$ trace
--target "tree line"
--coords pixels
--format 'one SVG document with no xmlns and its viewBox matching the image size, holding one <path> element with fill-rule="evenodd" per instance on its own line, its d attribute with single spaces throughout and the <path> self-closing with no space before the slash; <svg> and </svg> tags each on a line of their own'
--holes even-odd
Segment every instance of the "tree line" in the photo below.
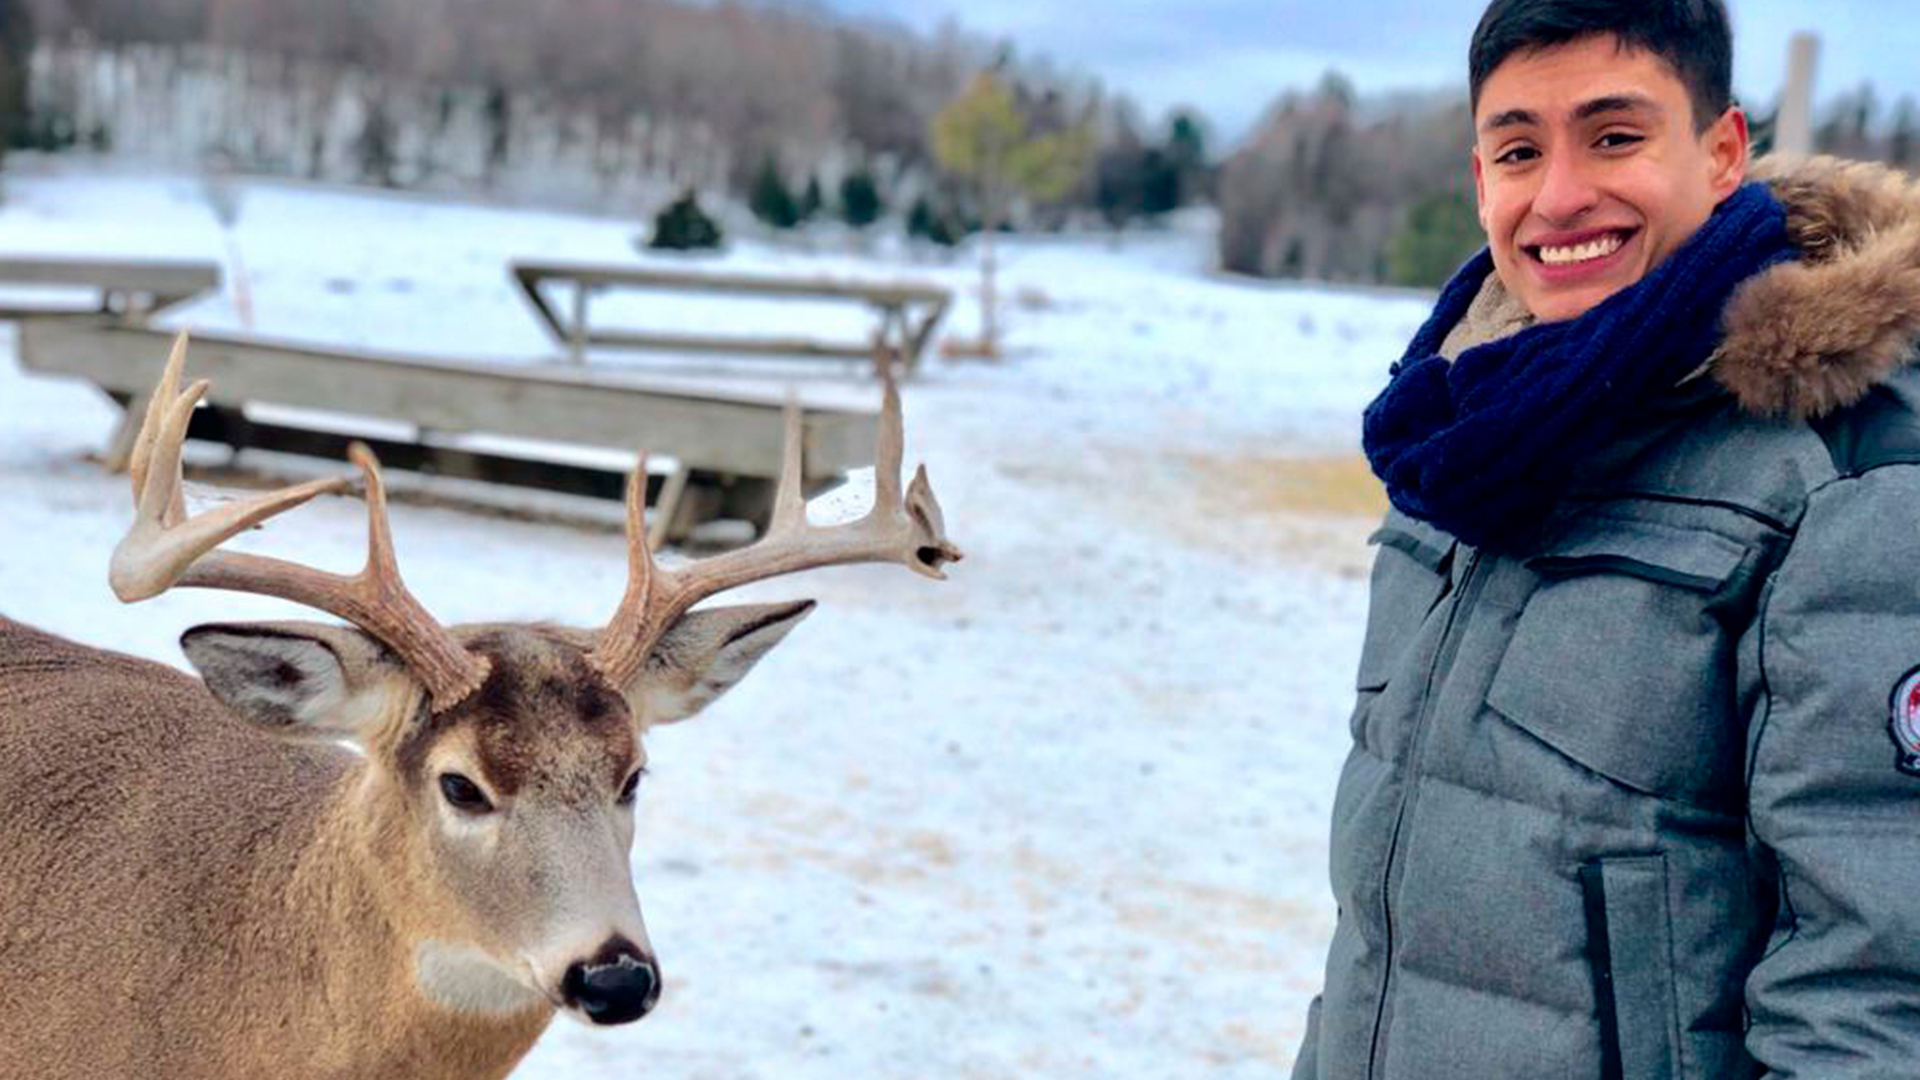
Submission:
<svg viewBox="0 0 1920 1080">
<path fill-rule="evenodd" d="M 1362 100 L 1350 83 L 1335 73 L 1311 91 L 1285 93 L 1221 169 L 1217 194 L 1222 218 L 1217 253 L 1223 269 L 1258 276 L 1429 287 L 1441 284 L 1486 241 L 1477 220 L 1468 162 L 1472 141 L 1471 116 L 1465 96 L 1443 93 Z M 1920 108 L 1908 97 L 1887 108 L 1869 84 L 1828 100 L 1814 131 L 1816 152 L 1886 162 L 1910 171 L 1920 166 Z M 1770 150 L 1775 109 L 1748 104 L 1758 154 Z"/>
<path fill-rule="evenodd" d="M 942 172 L 933 149 L 933 119 L 984 70 L 1005 83 L 1035 128 L 1085 130 L 1095 143 L 1086 171 L 1055 200 L 1023 200 L 1015 216 L 1048 224 L 1083 208 L 1117 221 L 1160 211 L 1169 200 L 1166 162 L 1145 153 L 1129 103 L 1094 84 L 947 25 L 923 36 L 884 22 L 848 20 L 815 7 L 749 0 L 235 0 L 0 0 L 0 118 L 9 144 L 53 148 L 77 143 L 105 146 L 161 137 L 150 123 L 105 121 L 111 110 L 95 107 L 91 120 L 47 104 L 27 112 L 24 71 L 36 43 L 56 56 L 66 84 L 96 96 L 103 87 L 153 84 L 155 96 L 181 95 L 183 83 L 240 82 L 223 96 L 208 90 L 174 110 L 185 114 L 216 97 L 222 115 L 249 118 L 254 130 L 216 148 L 239 166 L 410 187 L 434 176 L 479 174 L 490 184 L 513 168 L 535 173 L 534 151 L 574 154 L 608 191 L 638 191 L 616 179 L 672 170 L 669 187 L 717 189 L 738 197 L 776 227 L 830 213 L 858 226 L 889 210 L 933 240 L 957 240 L 986 216 L 968 184 Z M 1189 116 L 1183 153 L 1197 154 L 1202 124 Z M 314 130 L 293 137 L 286 116 Z M 1193 167 L 1179 177 L 1191 197 Z"/>
</svg>

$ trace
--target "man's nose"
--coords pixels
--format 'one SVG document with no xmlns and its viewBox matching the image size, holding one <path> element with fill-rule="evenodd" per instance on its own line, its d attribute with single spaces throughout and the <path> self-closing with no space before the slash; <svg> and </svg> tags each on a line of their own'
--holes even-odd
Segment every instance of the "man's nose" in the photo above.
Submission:
<svg viewBox="0 0 1920 1080">
<path fill-rule="evenodd" d="M 1599 200 L 1598 189 L 1585 165 L 1575 157 L 1564 154 L 1556 154 L 1548 158 L 1541 180 L 1541 185 L 1534 198 L 1532 209 L 1535 215 L 1558 225 L 1572 224 L 1595 208 Z"/>
</svg>

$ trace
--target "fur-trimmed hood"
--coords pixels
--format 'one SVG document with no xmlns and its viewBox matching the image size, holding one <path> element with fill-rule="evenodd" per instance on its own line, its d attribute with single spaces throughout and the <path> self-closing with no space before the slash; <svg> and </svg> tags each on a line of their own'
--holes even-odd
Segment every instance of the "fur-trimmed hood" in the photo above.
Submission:
<svg viewBox="0 0 1920 1080">
<path fill-rule="evenodd" d="M 1742 286 L 1728 302 L 1723 318 L 1726 334 L 1712 361 L 1712 374 L 1750 413 L 1806 419 L 1818 417 L 1858 401 L 1873 387 L 1913 361 L 1920 338 L 1920 183 L 1887 166 L 1818 157 L 1809 159 L 1764 159 L 1754 164 L 1753 178 L 1767 183 L 1786 209 L 1789 235 L 1800 251 L 1800 260 L 1770 268 Z"/>
</svg>

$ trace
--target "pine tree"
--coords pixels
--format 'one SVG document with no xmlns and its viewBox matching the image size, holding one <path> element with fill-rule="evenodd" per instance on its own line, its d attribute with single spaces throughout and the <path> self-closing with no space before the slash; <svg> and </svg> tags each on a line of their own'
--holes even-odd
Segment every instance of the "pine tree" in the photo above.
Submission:
<svg viewBox="0 0 1920 1080">
<path fill-rule="evenodd" d="M 512 103 L 504 86 L 494 82 L 487 88 L 484 109 L 486 124 L 487 149 L 484 170 L 484 183 L 490 187 L 497 181 L 509 162 L 511 154 Z M 318 169 L 319 155 L 315 153 L 315 168 Z"/>
<path fill-rule="evenodd" d="M 766 155 L 749 191 L 749 208 L 756 217 L 778 229 L 792 229 L 800 220 L 799 210 L 793 195 L 782 177 L 777 163 L 771 155 Z"/>
<path fill-rule="evenodd" d="M 1180 170 L 1168 152 L 1155 148 L 1146 150 L 1140 161 L 1141 210 L 1147 217 L 1156 217 L 1176 209 L 1182 204 L 1182 182 Z"/>
<path fill-rule="evenodd" d="M 943 247 L 951 247 L 957 244 L 969 230 L 956 212 L 937 204 L 923 195 L 916 198 L 907 215 L 906 227 L 909 236 L 922 239 Z"/>
<path fill-rule="evenodd" d="M 1177 192 L 1175 206 L 1184 205 L 1204 196 L 1208 187 L 1208 168 L 1206 160 L 1206 136 L 1202 121 L 1196 116 L 1184 112 L 1175 115 L 1171 123 L 1166 146 L 1166 154 L 1176 175 Z"/>
<path fill-rule="evenodd" d="M 1888 160 L 1898 168 L 1907 169 L 1913 165 L 1916 149 L 1916 130 L 1914 101 L 1909 97 L 1902 97 L 1897 106 L 1893 128 L 1889 137 Z"/>
<path fill-rule="evenodd" d="M 852 171 L 843 177 L 840 186 L 840 201 L 843 219 L 854 228 L 864 228 L 877 220 L 883 209 L 883 202 L 877 185 L 871 174 L 865 168 Z"/>
<path fill-rule="evenodd" d="M 648 247 L 659 250 L 691 250 L 717 248 L 721 245 L 722 235 L 720 228 L 701 208 L 694 192 L 689 189 L 656 216 L 653 232 Z"/>
<path fill-rule="evenodd" d="M 817 176 L 810 175 L 805 189 L 800 199 L 797 209 L 798 219 L 802 221 L 810 220 L 820 213 L 824 205 L 823 194 Z"/>
<path fill-rule="evenodd" d="M 0 0 L 0 157 L 8 147 L 26 144 L 30 127 L 27 91 L 27 67 L 34 44 L 33 12 L 30 0 Z"/>
</svg>

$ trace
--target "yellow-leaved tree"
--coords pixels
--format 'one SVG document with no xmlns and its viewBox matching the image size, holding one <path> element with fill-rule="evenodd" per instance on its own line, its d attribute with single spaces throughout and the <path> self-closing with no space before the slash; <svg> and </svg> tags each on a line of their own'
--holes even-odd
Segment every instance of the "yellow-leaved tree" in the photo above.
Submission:
<svg viewBox="0 0 1920 1080">
<path fill-rule="evenodd" d="M 1092 165 L 1095 147 L 1092 129 L 1086 122 L 1043 134 L 1033 134 L 1010 89 L 990 73 L 982 73 L 935 117 L 932 127 L 933 152 L 939 167 L 970 185 L 981 213 L 982 330 L 976 353 L 990 357 L 998 355 L 998 331 L 995 310 L 995 235 L 1004 224 L 1016 198 L 1022 196 L 1036 202 L 1054 202 L 1068 195 Z"/>
</svg>

